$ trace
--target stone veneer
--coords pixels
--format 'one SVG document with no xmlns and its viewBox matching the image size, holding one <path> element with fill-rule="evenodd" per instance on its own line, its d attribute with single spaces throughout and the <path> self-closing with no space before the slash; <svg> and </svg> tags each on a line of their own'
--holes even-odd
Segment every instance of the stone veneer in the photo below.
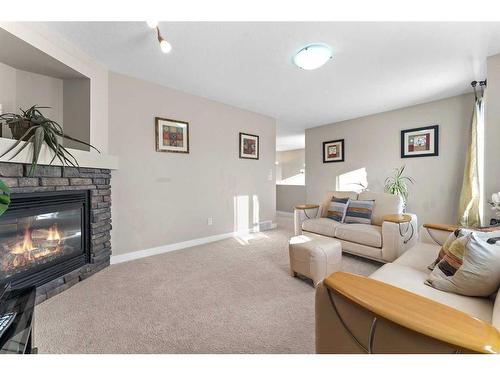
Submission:
<svg viewBox="0 0 500 375">
<path fill-rule="evenodd" d="M 37 288 L 37 304 L 65 290 L 106 267 L 110 264 L 111 248 L 111 187 L 110 183 L 111 173 L 109 169 L 80 168 L 53 166 L 38 166 L 35 174 L 31 177 L 27 177 L 30 165 L 14 163 L 0 162 L 0 179 L 11 188 L 12 193 L 27 193 L 51 191 L 90 190 L 91 194 L 90 223 L 90 263 L 83 266 L 65 275 L 47 283 Z"/>
</svg>

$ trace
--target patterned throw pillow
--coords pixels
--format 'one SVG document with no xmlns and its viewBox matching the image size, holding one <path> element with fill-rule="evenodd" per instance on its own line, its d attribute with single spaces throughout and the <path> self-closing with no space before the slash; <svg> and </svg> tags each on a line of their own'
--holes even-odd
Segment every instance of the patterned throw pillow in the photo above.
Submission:
<svg viewBox="0 0 500 375">
<path fill-rule="evenodd" d="M 327 218 L 334 220 L 338 222 L 344 222 L 344 220 L 347 210 L 350 199 L 348 198 L 337 198 L 333 197 L 330 203 L 327 213 Z"/>
<path fill-rule="evenodd" d="M 348 205 L 347 212 L 345 218 L 345 223 L 350 223 L 371 224 L 371 220 L 374 203 L 374 200 L 350 200 Z"/>
<path fill-rule="evenodd" d="M 461 237 L 465 236 L 471 233 L 471 230 L 469 230 L 461 228 L 456 230 L 450 234 L 442 246 L 439 253 L 437 258 L 432 264 L 428 266 L 428 269 L 432 271 L 435 267 L 446 255 L 449 251 L 450 247 L 454 241 Z"/>
<path fill-rule="evenodd" d="M 490 233 L 471 232 L 468 234 L 458 238 L 451 244 L 446 254 L 429 275 L 426 281 L 426 284 L 436 289 L 468 296 L 486 297 L 497 291 L 500 284 L 500 246 L 493 244 L 487 242 L 488 237 L 492 237 Z M 498 237 L 500 233 L 496 232 Z"/>
</svg>

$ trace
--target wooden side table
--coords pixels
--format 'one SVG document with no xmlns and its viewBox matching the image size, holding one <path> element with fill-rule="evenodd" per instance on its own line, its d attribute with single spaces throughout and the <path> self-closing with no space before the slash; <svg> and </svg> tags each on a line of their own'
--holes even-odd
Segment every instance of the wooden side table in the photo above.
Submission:
<svg viewBox="0 0 500 375">
<path fill-rule="evenodd" d="M 307 211 L 308 210 L 313 209 L 317 209 L 316 214 L 313 216 L 315 217 L 317 216 L 319 209 L 320 206 L 315 204 L 303 204 L 301 205 L 296 205 L 294 208 L 297 210 L 303 210 L 305 215 L 308 219 L 310 219 L 312 218 L 308 216 Z"/>
<path fill-rule="evenodd" d="M 415 230 L 411 222 L 412 218 L 410 215 L 404 214 L 390 214 L 392 215 L 387 215 L 383 217 L 384 222 L 385 221 L 390 222 L 398 224 L 400 237 L 404 238 L 407 234 L 410 229 L 411 229 L 411 234 L 408 239 L 403 241 L 404 243 L 405 244 L 409 242 L 412 238 L 414 234 Z M 409 224 L 405 233 L 402 233 L 401 228 L 401 224 L 405 223 Z"/>
</svg>

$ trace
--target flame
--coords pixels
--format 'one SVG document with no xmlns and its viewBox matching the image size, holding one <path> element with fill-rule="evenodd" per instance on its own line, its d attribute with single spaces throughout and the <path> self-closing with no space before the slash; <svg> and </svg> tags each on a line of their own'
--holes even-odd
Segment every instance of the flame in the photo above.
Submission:
<svg viewBox="0 0 500 375">
<path fill-rule="evenodd" d="M 35 260 L 59 253 L 63 250 L 63 246 L 61 244 L 61 236 L 55 223 L 47 230 L 45 230 L 47 236 L 45 240 L 39 238 L 39 233 L 43 233 L 43 230 L 37 230 L 34 240 L 33 238 L 33 232 L 27 227 L 24 232 L 23 240 L 18 242 L 9 249 L 9 251 L 13 257 L 8 262 L 1 265 L 4 270 L 15 269 L 21 267 L 25 267 Z"/>
<path fill-rule="evenodd" d="M 60 242 L 61 238 L 59 232 L 57 228 L 57 224 L 55 224 L 49 229 L 49 233 L 47 239 L 47 240 L 52 241 L 58 241 L 58 243 Z"/>
<path fill-rule="evenodd" d="M 31 236 L 31 232 L 27 227 L 25 230 L 22 244 L 20 243 L 16 244 L 16 246 L 12 249 L 11 253 L 16 254 L 22 254 L 26 252 L 29 252 L 34 249 L 32 240 Z"/>
</svg>

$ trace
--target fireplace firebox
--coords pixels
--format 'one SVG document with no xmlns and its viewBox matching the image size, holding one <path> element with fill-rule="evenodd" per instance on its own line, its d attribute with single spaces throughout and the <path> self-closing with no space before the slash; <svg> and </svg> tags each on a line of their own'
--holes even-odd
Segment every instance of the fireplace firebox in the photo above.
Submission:
<svg viewBox="0 0 500 375">
<path fill-rule="evenodd" d="M 11 194 L 12 202 L 7 212 L 0 217 L 0 282 L 11 282 L 13 287 L 39 286 L 68 273 L 90 262 L 89 241 L 90 237 L 89 226 L 90 216 L 89 191 L 82 191 L 62 191 L 16 194 Z"/>
</svg>

